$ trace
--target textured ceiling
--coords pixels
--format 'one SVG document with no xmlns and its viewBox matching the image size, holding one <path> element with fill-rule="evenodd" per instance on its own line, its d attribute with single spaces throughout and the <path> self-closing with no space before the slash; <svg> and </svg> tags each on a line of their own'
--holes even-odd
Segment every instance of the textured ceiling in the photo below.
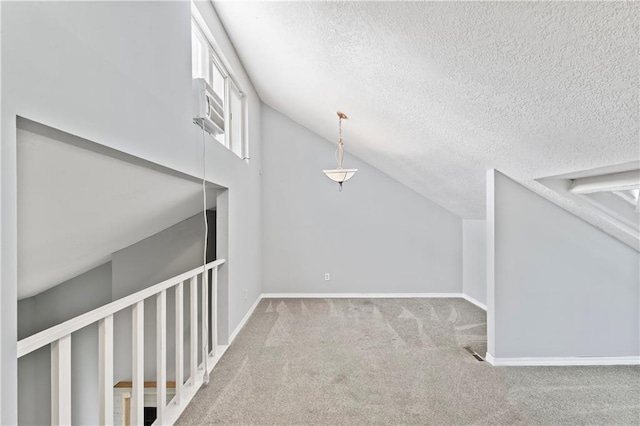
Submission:
<svg viewBox="0 0 640 426">
<path fill-rule="evenodd" d="M 112 253 L 135 243 L 194 215 L 202 210 L 202 189 L 199 183 L 71 145 L 42 135 L 18 129 L 18 298 L 32 296 L 109 261 Z M 214 190 L 209 195 L 209 208 L 215 205 Z"/>
<path fill-rule="evenodd" d="M 629 2 L 311 2 L 214 2 L 217 11 L 263 102 L 333 142 L 337 134 L 336 110 L 343 110 L 351 119 L 343 125 L 347 150 L 463 218 L 485 217 L 485 169 L 498 168 L 526 186 L 604 228 L 595 218 L 533 179 L 637 160 L 639 156 L 638 134 L 639 130 L 638 104 L 640 4 Z"/>
</svg>

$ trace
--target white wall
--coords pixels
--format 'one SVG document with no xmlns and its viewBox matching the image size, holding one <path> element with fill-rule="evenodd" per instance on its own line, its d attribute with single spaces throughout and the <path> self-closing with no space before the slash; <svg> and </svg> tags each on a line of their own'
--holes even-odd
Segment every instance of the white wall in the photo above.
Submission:
<svg viewBox="0 0 640 426">
<path fill-rule="evenodd" d="M 16 423 L 16 288 L 17 284 L 16 167 L 16 114 L 81 137 L 192 175 L 201 175 L 201 134 L 192 123 L 191 94 L 190 2 L 2 2 L 2 151 L 1 286 L 1 368 L 2 404 L 0 424 Z M 229 290 L 229 331 L 234 329 L 261 292 L 261 267 L 260 102 L 209 2 L 202 2 L 199 6 L 247 97 L 250 124 L 248 131 L 251 160 L 249 165 L 209 138 L 207 158 L 207 179 L 229 189 L 229 242 L 227 271 Z"/>
<path fill-rule="evenodd" d="M 111 302 L 111 263 L 109 262 L 71 279 L 35 296 L 20 300 L 18 304 L 18 337 L 24 338 L 105 304 Z M 96 323 L 72 334 L 72 357 L 74 361 L 72 373 L 72 417 L 74 424 L 96 424 L 98 420 L 98 328 Z M 50 348 L 47 346 L 20 359 L 18 365 L 19 423 L 29 425 L 50 424 Z"/>
<path fill-rule="evenodd" d="M 463 293 L 480 303 L 486 306 L 486 220 L 463 220 L 463 243 Z"/>
<path fill-rule="evenodd" d="M 545 199 L 533 193 L 499 172 L 492 170 L 487 175 L 488 225 L 488 311 L 495 317 L 488 322 L 489 354 L 498 359 L 532 357 L 624 357 L 640 355 L 640 257 L 635 250 Z"/>
<path fill-rule="evenodd" d="M 322 169 L 335 168 L 335 145 L 320 137 L 267 106 L 263 106 L 262 116 L 263 136 L 263 178 L 264 220 L 263 224 L 264 292 L 323 293 L 397 293 L 462 292 L 462 223 L 461 219 L 365 163 L 349 155 L 345 158 L 345 167 L 360 169 L 344 186 L 343 192 L 322 173 Z M 331 273 L 331 281 L 324 281 L 325 272 Z"/>
</svg>

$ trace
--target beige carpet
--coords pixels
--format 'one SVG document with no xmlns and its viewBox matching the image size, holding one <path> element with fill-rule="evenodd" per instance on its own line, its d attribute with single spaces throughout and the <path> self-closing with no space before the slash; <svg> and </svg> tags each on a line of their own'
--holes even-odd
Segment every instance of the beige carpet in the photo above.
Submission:
<svg viewBox="0 0 640 426">
<path fill-rule="evenodd" d="M 266 299 L 261 302 L 248 322 L 212 373 L 210 386 L 201 389 L 177 423 L 188 425 L 220 424 L 289 425 L 314 424 L 343 425 L 382 424 L 424 424 L 443 425 L 466 424 L 582 424 L 605 425 L 640 424 L 640 367 L 494 367 L 476 360 L 464 347 L 469 346 L 482 355 L 486 353 L 486 313 L 463 299 Z"/>
</svg>

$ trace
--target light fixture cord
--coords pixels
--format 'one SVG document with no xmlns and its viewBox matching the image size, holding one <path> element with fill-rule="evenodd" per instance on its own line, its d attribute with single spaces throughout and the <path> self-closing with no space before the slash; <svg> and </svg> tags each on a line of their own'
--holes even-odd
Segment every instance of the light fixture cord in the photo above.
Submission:
<svg viewBox="0 0 640 426">
<path fill-rule="evenodd" d="M 339 116 L 339 132 L 338 153 L 338 169 L 342 169 L 343 167 L 343 163 L 344 153 L 342 135 L 342 129 L 341 125 L 342 123 L 342 118 L 343 117 Z"/>
<path fill-rule="evenodd" d="M 207 272 L 206 267 L 207 261 L 208 237 L 207 197 L 206 192 L 206 142 L 204 126 L 202 128 L 202 167 L 203 171 L 202 178 L 203 208 L 203 217 L 205 226 L 203 252 L 203 271 L 202 278 L 203 288 L 202 297 L 205 298 L 205 286 L 207 285 L 206 276 Z M 203 342 L 204 352 L 204 368 L 203 383 L 205 386 L 209 384 L 208 365 L 208 326 L 207 328 L 208 318 L 203 318 L 203 322 L 206 338 Z M 205 313 L 203 310 L 202 314 L 204 317 Z"/>
<path fill-rule="evenodd" d="M 338 169 L 343 169 L 343 163 L 344 153 L 342 135 L 342 116 L 338 115 L 339 119 L 339 140 L 337 148 L 335 154 L 338 165 Z M 342 182 L 339 182 L 339 192 L 342 192 L 343 188 Z"/>
</svg>

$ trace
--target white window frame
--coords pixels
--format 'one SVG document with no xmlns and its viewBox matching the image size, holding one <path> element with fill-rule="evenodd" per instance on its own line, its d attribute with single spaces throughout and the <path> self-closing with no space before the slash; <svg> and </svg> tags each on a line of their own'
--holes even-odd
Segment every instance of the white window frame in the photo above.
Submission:
<svg viewBox="0 0 640 426">
<path fill-rule="evenodd" d="M 230 131 L 228 132 L 229 136 L 229 142 L 228 147 L 240 157 L 246 160 L 246 149 L 245 126 L 246 122 L 245 101 L 246 98 L 243 93 L 238 87 L 232 79 L 227 86 L 227 90 L 229 101 L 229 108 L 228 110 L 230 115 L 229 119 Z M 236 117 L 233 116 L 234 110 L 234 103 L 232 100 L 232 92 L 235 91 L 238 95 L 237 99 L 239 102 L 238 109 L 240 116 Z M 237 127 L 234 120 L 239 120 L 240 123 Z M 236 136 L 235 134 L 235 129 L 239 132 Z"/>
<path fill-rule="evenodd" d="M 216 42 L 204 19 L 193 2 L 191 3 L 192 19 L 192 31 L 195 29 L 201 37 L 201 41 L 205 41 L 208 47 L 211 65 L 216 67 L 220 72 L 224 79 L 224 109 L 225 131 L 223 140 L 215 139 L 239 157 L 247 162 L 249 161 L 248 127 L 248 111 L 245 93 L 239 85 L 229 64 L 225 57 L 221 54 L 221 50 L 219 46 Z M 237 152 L 233 149 L 232 142 L 232 138 L 233 126 L 231 122 L 231 104 L 230 87 L 232 84 L 240 95 L 241 126 L 239 126 L 240 136 L 239 135 L 241 149 Z M 212 74 L 213 67 L 209 73 Z M 211 75 L 210 80 L 214 77 Z"/>
</svg>

